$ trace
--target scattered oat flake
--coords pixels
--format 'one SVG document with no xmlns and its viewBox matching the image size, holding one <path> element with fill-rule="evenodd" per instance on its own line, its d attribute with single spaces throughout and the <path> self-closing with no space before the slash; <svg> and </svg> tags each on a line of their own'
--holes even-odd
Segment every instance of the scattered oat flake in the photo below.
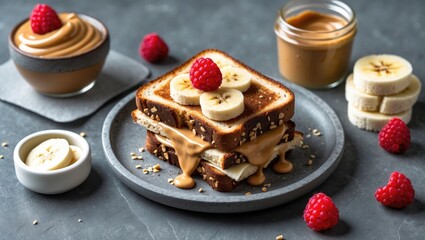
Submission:
<svg viewBox="0 0 425 240">
<path fill-rule="evenodd" d="M 161 170 L 155 169 L 153 169 L 153 172 L 156 173 L 160 171 Z"/>
<path fill-rule="evenodd" d="M 144 152 L 145 151 L 144 147 L 141 147 L 137 150 L 140 152 Z"/>
<path fill-rule="evenodd" d="M 168 180 L 168 183 L 171 183 L 175 180 L 172 178 L 168 178 L 167 182 Z"/>
<path fill-rule="evenodd" d="M 143 169 L 143 174 L 148 174 L 149 173 L 148 169 Z"/>
<path fill-rule="evenodd" d="M 267 183 L 267 184 L 262 185 L 265 187 L 270 187 L 271 185 L 271 183 Z"/>
<path fill-rule="evenodd" d="M 141 156 L 137 156 L 137 160 L 143 160 L 143 157 Z"/>
<path fill-rule="evenodd" d="M 78 219 L 78 222 L 82 222 L 82 219 Z"/>
<path fill-rule="evenodd" d="M 4 156 L 2 155 L 0 155 L 0 159 L 4 159 Z"/>
<path fill-rule="evenodd" d="M 153 166 L 153 170 L 154 169 L 160 170 L 161 169 L 160 164 L 156 164 Z"/>
<path fill-rule="evenodd" d="M 8 142 L 2 142 L 2 146 L 4 147 L 8 147 L 9 143 L 8 145 Z"/>
<path fill-rule="evenodd" d="M 132 156 L 130 157 L 134 160 L 137 160 L 137 156 Z"/>
<path fill-rule="evenodd" d="M 36 221 L 35 219 L 32 224 L 35 225 L 39 224 L 38 223 L 37 219 Z"/>
<path fill-rule="evenodd" d="M 136 165 L 135 168 L 137 169 L 141 169 L 143 167 L 140 165 Z"/>
<path fill-rule="evenodd" d="M 302 146 L 303 149 L 308 149 L 309 147 L 309 145 L 305 144 L 303 145 Z"/>
<path fill-rule="evenodd" d="M 313 153 L 312 155 L 311 153 L 310 158 L 315 159 L 316 157 Z"/>
<path fill-rule="evenodd" d="M 284 240 L 284 239 L 283 235 L 278 235 L 276 238 L 276 240 Z"/>
<path fill-rule="evenodd" d="M 313 164 L 313 160 L 311 159 L 310 158 L 307 162 L 307 165 L 310 166 Z"/>
<path fill-rule="evenodd" d="M 309 138 L 311 137 L 311 134 L 307 134 L 306 137 Z"/>
<path fill-rule="evenodd" d="M 86 137 L 86 133 L 84 132 L 80 132 L 80 134 L 78 134 L 82 137 Z"/>
<path fill-rule="evenodd" d="M 267 187 L 262 187 L 261 191 L 263 192 L 267 192 Z"/>
<path fill-rule="evenodd" d="M 129 154 L 132 156 L 136 156 L 136 153 L 132 152 Z"/>
<path fill-rule="evenodd" d="M 246 192 L 245 195 L 248 196 L 252 194 L 251 192 Z"/>
<path fill-rule="evenodd" d="M 203 188 L 199 188 L 198 192 L 202 193 L 203 191 L 204 193 L 204 189 Z"/>
</svg>

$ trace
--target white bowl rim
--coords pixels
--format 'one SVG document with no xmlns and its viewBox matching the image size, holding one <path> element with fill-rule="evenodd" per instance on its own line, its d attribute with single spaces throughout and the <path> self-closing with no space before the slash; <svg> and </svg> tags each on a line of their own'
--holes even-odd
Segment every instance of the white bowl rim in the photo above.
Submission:
<svg viewBox="0 0 425 240">
<path fill-rule="evenodd" d="M 25 137 L 19 141 L 14 150 L 13 156 L 15 164 L 19 167 L 26 171 L 34 174 L 45 175 L 53 175 L 67 172 L 79 167 L 83 162 L 87 161 L 90 157 L 90 147 L 87 141 L 80 135 L 73 132 L 67 130 L 55 129 L 48 130 L 44 130 L 33 133 Z M 78 139 L 78 140 L 81 145 L 77 146 L 82 148 L 82 153 L 80 158 L 74 163 L 63 168 L 52 170 L 48 170 L 44 171 L 35 169 L 25 164 L 23 160 L 20 156 L 19 152 L 23 145 L 27 143 L 31 139 L 45 135 L 49 135 L 47 134 L 61 135 L 65 136 L 64 138 L 66 139 L 66 136 L 70 137 Z"/>
</svg>

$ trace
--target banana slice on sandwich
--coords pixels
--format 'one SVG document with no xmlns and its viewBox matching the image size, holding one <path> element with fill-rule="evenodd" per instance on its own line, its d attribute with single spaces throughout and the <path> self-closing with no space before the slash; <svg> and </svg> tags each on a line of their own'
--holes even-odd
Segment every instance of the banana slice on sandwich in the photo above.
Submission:
<svg viewBox="0 0 425 240">
<path fill-rule="evenodd" d="M 406 89 L 399 93 L 393 95 L 383 96 L 377 96 L 364 93 L 355 87 L 353 81 L 353 75 L 351 75 L 347 78 L 346 83 L 345 94 L 347 101 L 355 107 L 360 110 L 367 111 L 378 112 L 386 114 L 395 114 L 400 113 L 406 111 L 411 108 L 417 100 L 420 93 L 421 87 L 421 81 L 413 74 L 408 77 L 409 86 Z"/>
<path fill-rule="evenodd" d="M 231 88 L 236 89 L 242 92 L 244 92 L 250 88 L 251 84 L 251 82 L 252 74 L 247 71 L 247 70 L 240 68 L 229 66 L 220 69 L 222 74 L 222 82 L 220 86 L 222 88 Z"/>
<path fill-rule="evenodd" d="M 364 129 L 370 131 L 376 131 L 376 132 L 380 131 L 391 118 L 396 117 L 401 118 L 407 125 L 411 119 L 412 110 L 410 109 L 404 112 L 398 114 L 390 115 L 383 114 L 376 112 L 370 112 L 362 111 L 358 109 L 349 103 L 348 106 L 348 117 L 350 122 L 354 125 L 361 129 Z"/>
<path fill-rule="evenodd" d="M 170 95 L 171 97 L 174 101 L 183 105 L 199 105 L 199 99 L 203 91 L 197 89 L 193 87 L 190 78 L 189 74 L 180 74 L 173 78 L 170 83 Z"/>
<path fill-rule="evenodd" d="M 71 161 L 73 154 L 70 148 L 68 141 L 64 139 L 56 138 L 54 139 L 50 139 L 43 142 L 30 151 L 26 159 L 26 164 L 29 166 L 39 170 L 53 170 L 62 168 L 68 166 Z"/>
<path fill-rule="evenodd" d="M 201 108 L 203 115 L 210 119 L 217 121 L 225 121 L 236 117 L 243 113 L 244 109 L 244 96 L 239 90 L 223 88 L 216 89 L 218 90 L 208 92 L 204 92 L 200 97 L 200 102 Z"/>
<path fill-rule="evenodd" d="M 214 61 L 214 62 L 220 69 L 225 67 L 233 65 L 232 64 L 232 62 L 227 58 L 222 56 L 222 55 L 218 53 L 214 53 L 207 56 Z"/>
<path fill-rule="evenodd" d="M 408 61 L 401 57 L 394 55 L 387 55 L 372 55 L 361 58 L 354 64 L 354 85 L 363 92 L 374 95 L 390 95 L 398 93 L 405 89 L 409 84 L 408 78 L 412 71 L 412 66 Z"/>
</svg>

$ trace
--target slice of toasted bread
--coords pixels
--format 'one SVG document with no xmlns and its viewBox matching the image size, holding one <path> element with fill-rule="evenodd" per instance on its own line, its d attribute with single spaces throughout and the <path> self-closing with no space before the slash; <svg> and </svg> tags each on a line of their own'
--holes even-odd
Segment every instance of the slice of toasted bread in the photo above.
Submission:
<svg viewBox="0 0 425 240">
<path fill-rule="evenodd" d="M 292 118 L 294 111 L 294 105 L 295 97 L 291 90 L 290 90 L 280 83 L 263 75 L 221 51 L 213 49 L 208 49 L 199 53 L 179 67 L 152 81 L 140 87 L 136 94 L 136 103 L 139 110 L 151 118 L 164 123 L 172 127 L 187 127 L 193 131 L 204 140 L 210 143 L 216 148 L 222 150 L 230 150 L 235 148 L 245 142 L 253 139 L 267 131 L 285 123 Z M 219 66 L 228 65 L 245 69 L 252 74 L 251 86 L 244 94 L 245 111 L 236 118 L 220 122 L 209 119 L 203 115 L 200 106 L 184 106 L 174 101 L 170 96 L 170 81 L 179 74 L 188 73 L 193 62 L 200 57 L 209 57 L 218 63 Z"/>
</svg>

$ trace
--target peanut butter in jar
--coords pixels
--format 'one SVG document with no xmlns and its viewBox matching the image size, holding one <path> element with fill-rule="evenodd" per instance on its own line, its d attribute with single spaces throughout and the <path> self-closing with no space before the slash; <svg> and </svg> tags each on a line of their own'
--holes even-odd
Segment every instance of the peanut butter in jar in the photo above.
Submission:
<svg viewBox="0 0 425 240">
<path fill-rule="evenodd" d="M 343 81 L 348 68 L 353 42 L 356 32 L 356 18 L 352 9 L 344 3 L 336 0 L 292 0 L 280 10 L 275 25 L 275 32 L 277 36 L 277 49 L 279 69 L 281 74 L 285 79 L 309 88 L 329 88 L 334 87 Z"/>
</svg>

